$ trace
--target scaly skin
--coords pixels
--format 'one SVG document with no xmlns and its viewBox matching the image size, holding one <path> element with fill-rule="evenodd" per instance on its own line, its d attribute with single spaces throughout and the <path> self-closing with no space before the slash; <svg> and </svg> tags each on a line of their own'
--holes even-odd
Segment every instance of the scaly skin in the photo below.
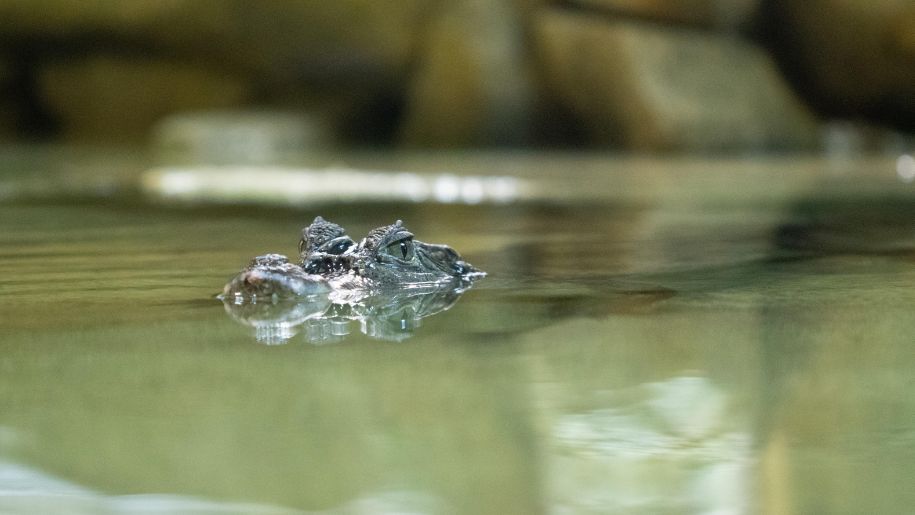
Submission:
<svg viewBox="0 0 915 515">
<path fill-rule="evenodd" d="M 223 292 L 223 299 L 234 299 L 235 303 L 256 302 L 261 299 L 280 299 L 341 292 L 362 297 L 373 292 L 389 292 L 404 288 L 424 288 L 457 287 L 485 274 L 463 260 L 457 252 L 445 245 L 429 244 L 414 240 L 413 236 L 399 220 L 394 224 L 373 229 L 358 245 L 340 226 L 316 217 L 312 224 L 303 229 L 299 246 L 300 264 L 290 263 L 286 257 L 278 254 L 259 256 L 226 285 Z"/>
</svg>

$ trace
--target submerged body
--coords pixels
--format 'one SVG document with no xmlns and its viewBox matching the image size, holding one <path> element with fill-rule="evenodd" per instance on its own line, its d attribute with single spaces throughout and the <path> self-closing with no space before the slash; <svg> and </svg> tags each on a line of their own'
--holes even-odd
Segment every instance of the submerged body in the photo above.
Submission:
<svg viewBox="0 0 915 515">
<path fill-rule="evenodd" d="M 359 244 L 349 237 L 341 226 L 317 217 L 312 224 L 303 229 L 299 247 L 299 264 L 290 262 L 287 257 L 279 254 L 269 254 L 256 257 L 234 278 L 223 289 L 223 299 L 239 303 L 292 298 L 323 294 L 352 295 L 361 297 L 374 292 L 390 292 L 405 288 L 427 288 L 457 287 L 485 274 L 462 259 L 458 253 L 446 245 L 430 244 L 417 241 L 399 220 L 394 224 L 373 229 Z"/>
</svg>

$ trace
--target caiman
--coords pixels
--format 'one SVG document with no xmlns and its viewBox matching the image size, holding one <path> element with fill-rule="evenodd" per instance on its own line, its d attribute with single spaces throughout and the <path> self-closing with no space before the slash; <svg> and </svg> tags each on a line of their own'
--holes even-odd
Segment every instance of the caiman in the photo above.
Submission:
<svg viewBox="0 0 915 515">
<path fill-rule="evenodd" d="M 313 341 L 327 340 L 321 335 L 350 320 L 361 320 L 363 332 L 382 339 L 400 339 L 408 336 L 409 328 L 416 326 L 421 318 L 448 309 L 476 279 L 487 275 L 466 261 L 450 246 L 418 242 L 400 221 L 374 229 L 358 243 L 340 226 L 319 217 L 302 230 L 297 264 L 280 254 L 268 254 L 256 257 L 224 287 L 221 298 L 232 317 L 258 330 L 258 339 L 268 343 L 279 343 L 291 337 L 300 326 L 307 325 L 315 335 L 308 337 Z"/>
<path fill-rule="evenodd" d="M 226 285 L 223 291 L 223 299 L 244 303 L 312 295 L 336 293 L 343 297 L 349 296 L 360 297 L 367 294 L 389 292 L 407 288 L 447 288 L 467 283 L 486 274 L 464 260 L 457 252 L 447 245 L 425 243 L 414 239 L 414 235 L 406 229 L 401 221 L 374 229 L 357 244 L 342 227 L 319 217 L 303 229 L 299 247 L 299 263 L 292 263 L 285 255 L 269 254 L 256 257 Z"/>
</svg>

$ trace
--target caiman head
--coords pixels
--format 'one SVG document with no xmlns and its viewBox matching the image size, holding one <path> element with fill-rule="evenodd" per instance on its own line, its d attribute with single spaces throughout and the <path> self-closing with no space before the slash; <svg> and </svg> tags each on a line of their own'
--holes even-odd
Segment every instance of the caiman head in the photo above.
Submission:
<svg viewBox="0 0 915 515">
<path fill-rule="evenodd" d="M 463 260 L 457 252 L 446 245 L 430 244 L 417 241 L 399 220 L 394 224 L 373 229 L 358 245 L 347 235 L 342 227 L 317 217 L 314 222 L 303 230 L 303 236 L 299 246 L 303 269 L 308 273 L 332 277 L 350 276 L 367 280 L 368 286 L 380 288 L 393 287 L 433 285 L 460 280 L 468 280 L 485 274 Z"/>
<path fill-rule="evenodd" d="M 324 277 L 306 273 L 300 266 L 289 262 L 286 257 L 278 254 L 267 254 L 255 258 L 225 286 L 221 297 L 230 302 L 245 302 L 274 301 L 279 298 L 301 297 L 329 292 L 329 286 Z"/>
<path fill-rule="evenodd" d="M 354 240 L 347 235 L 342 227 L 318 216 L 311 224 L 302 230 L 302 235 L 299 245 L 301 264 L 306 273 L 325 276 L 338 275 L 352 269 L 352 251 L 356 246 Z"/>
</svg>

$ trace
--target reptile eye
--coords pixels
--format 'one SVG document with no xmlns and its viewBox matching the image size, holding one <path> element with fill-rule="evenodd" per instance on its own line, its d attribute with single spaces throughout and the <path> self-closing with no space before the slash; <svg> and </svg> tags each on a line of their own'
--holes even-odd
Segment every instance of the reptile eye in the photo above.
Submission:
<svg viewBox="0 0 915 515">
<path fill-rule="evenodd" d="M 414 248 L 412 239 L 407 238 L 390 244 L 383 249 L 385 253 L 395 258 L 406 261 L 411 261 L 414 256 Z"/>
</svg>

